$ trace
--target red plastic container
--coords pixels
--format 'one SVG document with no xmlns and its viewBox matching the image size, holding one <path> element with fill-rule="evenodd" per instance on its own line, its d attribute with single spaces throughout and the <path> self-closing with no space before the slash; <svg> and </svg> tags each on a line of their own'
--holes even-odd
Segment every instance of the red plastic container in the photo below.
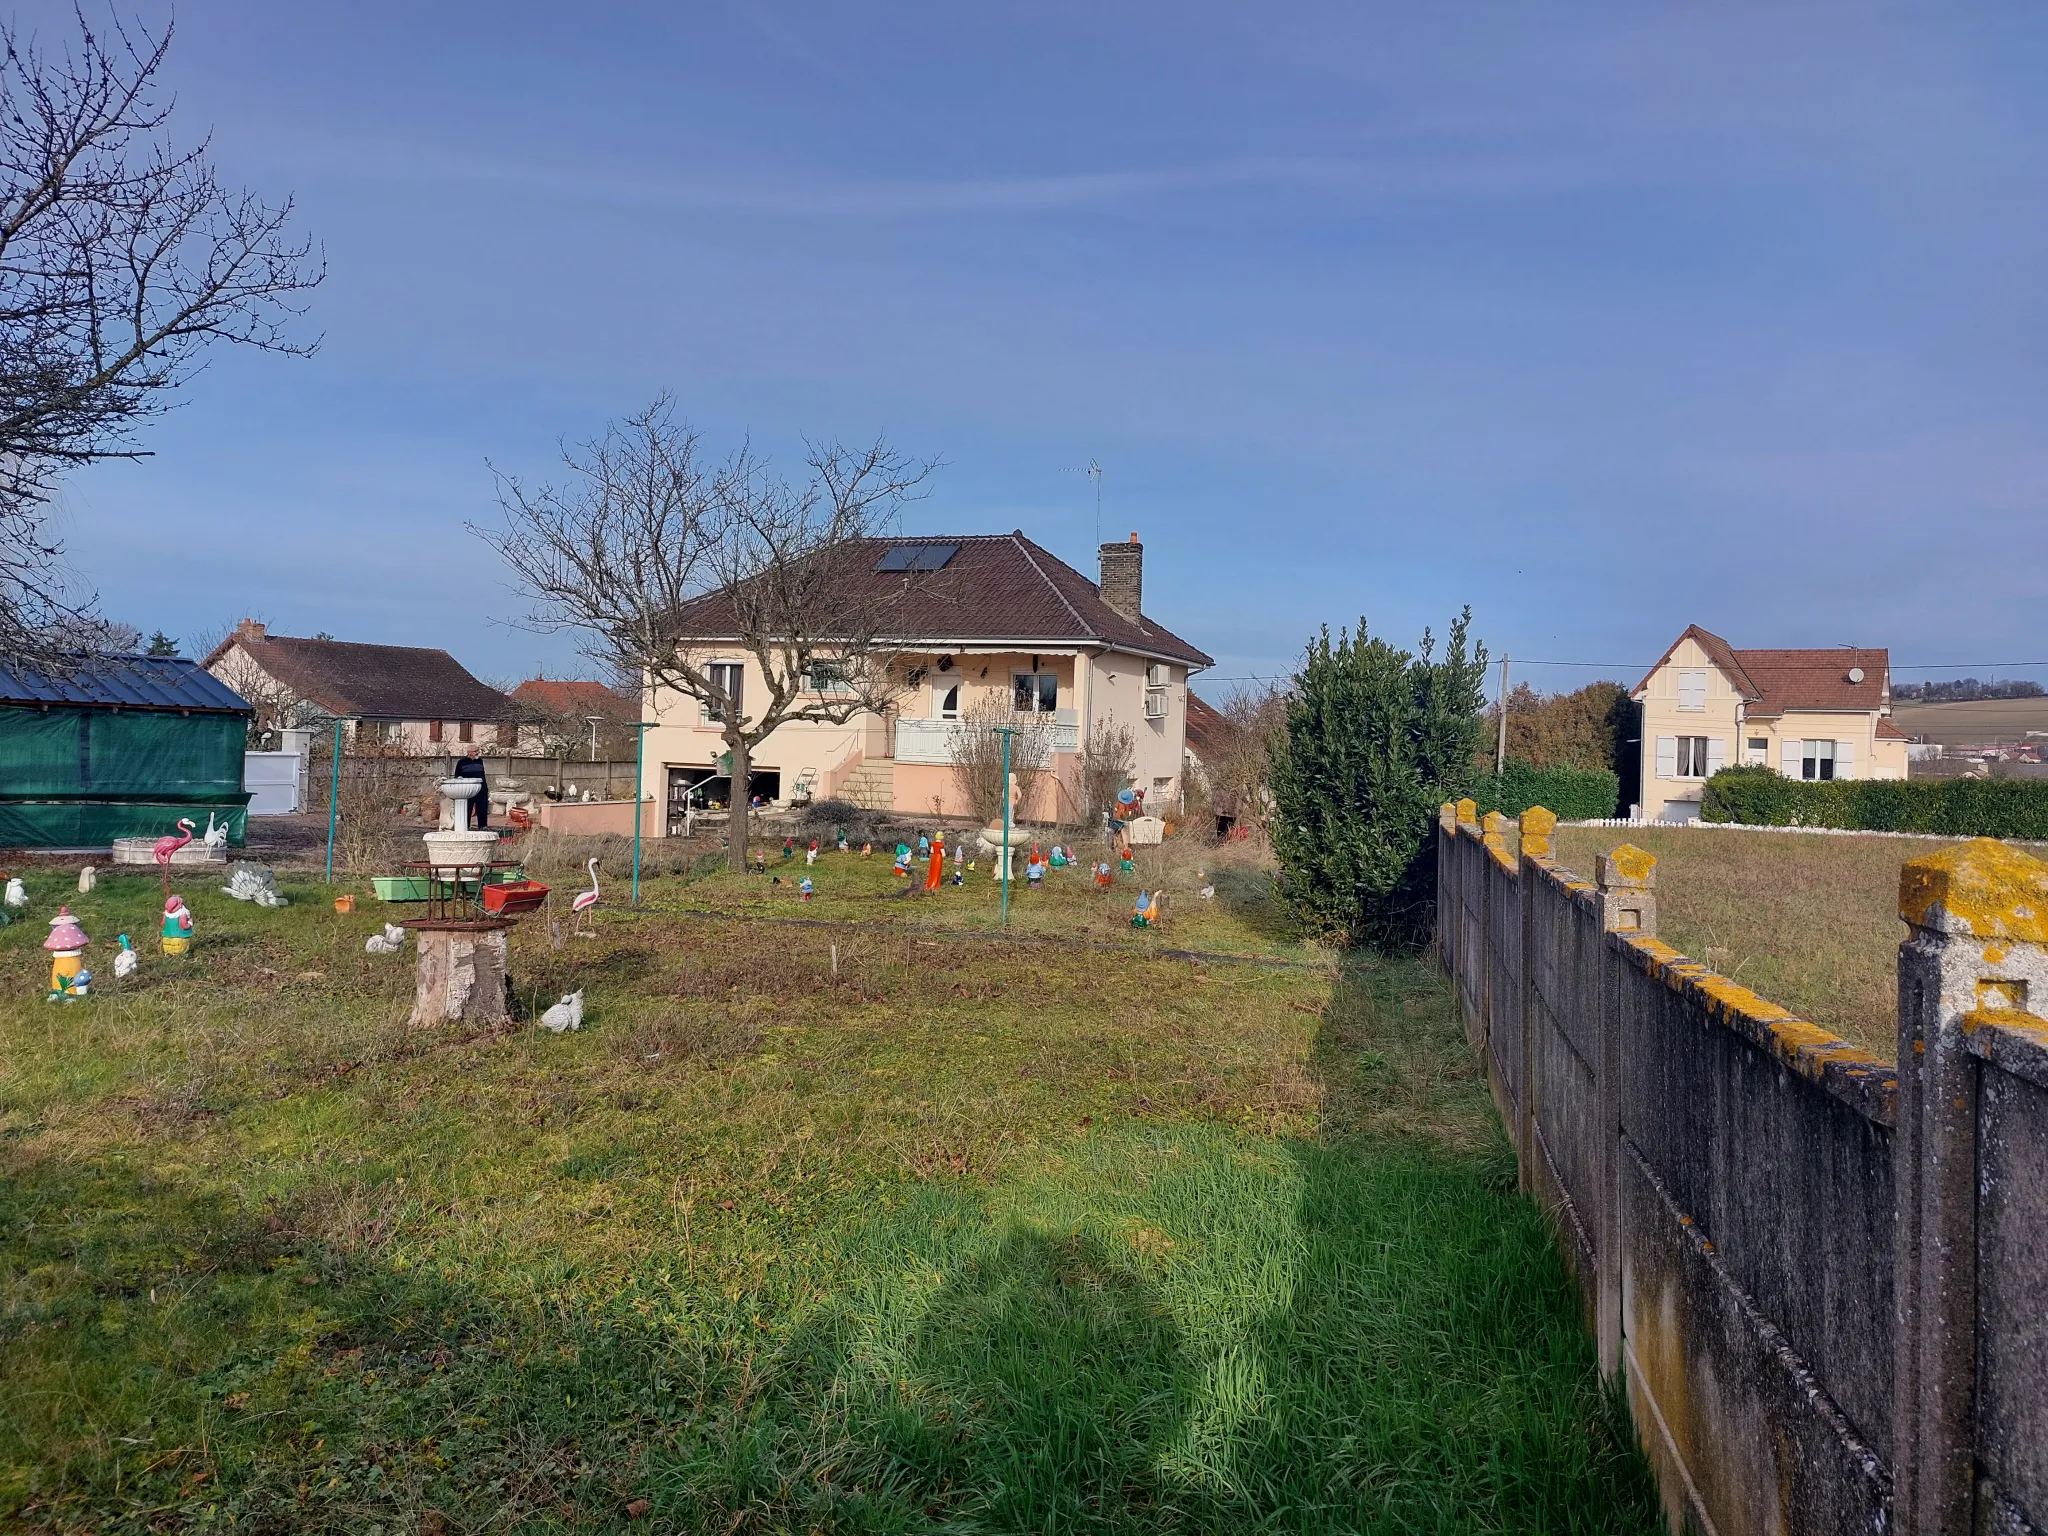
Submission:
<svg viewBox="0 0 2048 1536">
<path fill-rule="evenodd" d="M 549 886 L 533 881 L 519 881 L 484 886 L 481 893 L 481 902 L 487 912 L 497 915 L 515 915 L 539 909 L 549 893 Z"/>
</svg>

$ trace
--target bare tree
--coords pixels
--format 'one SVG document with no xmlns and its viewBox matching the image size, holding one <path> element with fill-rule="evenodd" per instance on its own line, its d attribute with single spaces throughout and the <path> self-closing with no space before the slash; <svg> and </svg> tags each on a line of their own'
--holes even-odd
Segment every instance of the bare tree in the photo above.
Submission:
<svg viewBox="0 0 2048 1536">
<path fill-rule="evenodd" d="M 731 761 L 730 864 L 741 871 L 746 861 L 750 775 L 755 749 L 780 726 L 795 720 L 844 724 L 862 711 L 881 711 L 898 691 L 895 618 L 905 597 L 930 578 L 913 572 L 877 582 L 870 539 L 885 529 L 936 468 L 878 443 L 863 449 L 808 443 L 801 479 L 788 480 L 744 444 L 721 464 L 704 462 L 697 433 L 678 420 L 664 395 L 595 441 L 562 453 L 570 477 L 564 485 L 529 488 L 513 476 L 498 474 L 502 529 L 472 529 L 501 553 L 532 606 L 528 621 L 537 629 L 580 633 L 586 656 L 603 668 L 700 701 L 718 724 Z"/>
<path fill-rule="evenodd" d="M 1260 687 L 1237 687 L 1223 697 L 1216 708 L 1221 720 L 1201 754 L 1200 773 L 1215 812 L 1231 817 L 1263 838 L 1271 804 L 1267 773 L 1273 746 L 1286 730 L 1286 694 L 1271 684 Z"/>
<path fill-rule="evenodd" d="M 1100 830 L 1102 815 L 1109 810 L 1118 792 L 1130 783 L 1135 764 L 1135 745 L 1130 727 L 1105 720 L 1095 721 L 1083 750 L 1081 774 L 1084 820 Z"/>
<path fill-rule="evenodd" d="M 973 813 L 986 827 L 1001 823 L 1004 792 L 1004 732 L 1009 732 L 1009 770 L 1016 783 L 1018 807 L 1031 805 L 1039 782 L 1050 767 L 1054 737 L 1054 717 L 1044 714 L 1014 712 L 1008 699 L 993 694 L 977 697 L 967 704 L 949 734 L 954 776 Z"/>
<path fill-rule="evenodd" d="M 0 417 L 0 654 L 45 659 L 70 650 L 108 648 L 91 599 L 76 597 L 44 509 L 58 478 L 68 469 L 108 458 L 141 456 L 132 436 L 139 422 L 168 408 L 212 341 L 301 355 L 314 349 L 286 334 L 302 295 L 325 275 L 309 243 L 290 234 L 291 199 L 274 205 L 218 182 L 204 138 L 188 149 L 173 148 L 166 131 L 171 108 L 157 82 L 173 33 L 128 32 L 118 21 L 99 34 L 75 11 L 77 37 L 54 53 L 10 23 L 0 26 Z"/>
</svg>

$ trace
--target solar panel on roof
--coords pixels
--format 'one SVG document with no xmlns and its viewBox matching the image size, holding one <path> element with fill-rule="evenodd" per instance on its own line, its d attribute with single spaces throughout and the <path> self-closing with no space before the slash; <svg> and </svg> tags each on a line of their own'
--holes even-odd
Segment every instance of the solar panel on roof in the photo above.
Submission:
<svg viewBox="0 0 2048 1536">
<path fill-rule="evenodd" d="M 882 572 L 936 571 L 945 567 L 958 551 L 958 544 L 904 544 L 891 547 L 877 563 L 876 570 Z"/>
</svg>

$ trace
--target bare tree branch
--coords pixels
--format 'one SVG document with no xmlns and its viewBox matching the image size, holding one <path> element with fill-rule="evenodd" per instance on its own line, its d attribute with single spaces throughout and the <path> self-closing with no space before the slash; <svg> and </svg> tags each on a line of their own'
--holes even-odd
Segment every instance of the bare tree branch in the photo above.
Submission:
<svg viewBox="0 0 2048 1536">
<path fill-rule="evenodd" d="M 317 343 L 293 341 L 289 328 L 325 270 L 310 242 L 291 235 L 292 200 L 273 204 L 218 182 L 205 140 L 179 151 L 166 138 L 171 106 L 157 86 L 173 30 L 131 32 L 116 19 L 100 34 L 76 11 L 77 37 L 55 54 L 11 24 L 0 25 L 0 654 L 43 659 L 94 640 L 92 601 L 76 596 L 44 517 L 47 498 L 66 469 L 112 457 L 138 457 L 134 433 L 140 422 L 169 408 L 213 341 L 306 356 Z"/>
<path fill-rule="evenodd" d="M 890 588 L 872 582 L 869 540 L 893 522 L 906 502 L 918 497 L 936 465 L 907 458 L 880 442 L 856 451 L 834 444 L 807 443 L 804 475 L 791 481 L 745 442 L 721 465 L 706 465 L 697 433 L 677 417 L 666 395 L 590 443 L 562 450 L 567 482 L 530 488 L 515 476 L 497 475 L 502 528 L 472 528 L 501 554 L 530 603 L 531 627 L 580 634 L 586 657 L 613 673 L 699 700 L 719 723 L 733 763 L 731 849 L 735 869 L 745 865 L 749 770 L 756 747 L 792 720 L 841 724 L 893 702 L 898 657 L 891 621 L 919 575 Z M 735 698 L 722 665 L 738 653 L 750 658 L 758 675 Z"/>
</svg>

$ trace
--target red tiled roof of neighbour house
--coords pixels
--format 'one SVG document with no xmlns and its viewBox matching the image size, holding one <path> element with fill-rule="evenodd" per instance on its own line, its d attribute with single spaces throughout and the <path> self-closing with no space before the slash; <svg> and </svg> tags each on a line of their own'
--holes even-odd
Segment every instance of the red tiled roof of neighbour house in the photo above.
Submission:
<svg viewBox="0 0 2048 1536">
<path fill-rule="evenodd" d="M 1895 725 L 1889 717 L 1880 717 L 1876 725 L 1875 734 L 1878 739 L 1909 741 L 1912 737 Z"/>
<path fill-rule="evenodd" d="M 638 717 L 635 700 L 622 696 L 604 683 L 596 681 L 535 678 L 521 683 L 508 695 L 513 703 L 553 716 L 584 716 L 596 715 L 624 720 Z"/>
<path fill-rule="evenodd" d="M 1748 710 L 1752 716 L 1774 716 L 1793 709 L 1813 710 L 1876 711 L 1888 707 L 1889 656 L 1886 648 L 1837 647 L 1811 650 L 1742 650 L 1735 653 L 1748 676 L 1755 682 L 1761 695 Z M 1850 682 L 1851 669 L 1861 671 L 1861 682 Z"/>
<path fill-rule="evenodd" d="M 213 649 L 202 664 L 210 669 L 233 646 L 240 645 L 250 660 L 283 687 L 338 717 L 386 720 L 464 720 L 490 723 L 515 721 L 521 712 L 504 694 L 473 677 L 446 650 L 252 634 L 237 631 Z"/>
<path fill-rule="evenodd" d="M 1187 747 L 1199 757 L 1207 753 L 1220 744 L 1227 723 L 1220 713 L 1190 690 L 1187 694 L 1185 732 Z"/>
<path fill-rule="evenodd" d="M 886 626 L 893 641 L 938 645 L 1014 642 L 1053 645 L 1097 644 L 1203 668 L 1214 664 L 1212 658 L 1149 618 L 1127 619 L 1102 601 L 1096 584 L 1018 531 L 1004 535 L 926 536 L 858 541 L 847 553 L 848 579 L 867 584 L 855 600 L 874 599 L 895 604 Z M 707 640 L 730 638 L 737 626 L 729 599 L 714 593 L 691 605 L 680 638 Z M 886 553 L 901 546 L 958 546 L 942 569 L 915 574 L 875 569 Z"/>
</svg>

